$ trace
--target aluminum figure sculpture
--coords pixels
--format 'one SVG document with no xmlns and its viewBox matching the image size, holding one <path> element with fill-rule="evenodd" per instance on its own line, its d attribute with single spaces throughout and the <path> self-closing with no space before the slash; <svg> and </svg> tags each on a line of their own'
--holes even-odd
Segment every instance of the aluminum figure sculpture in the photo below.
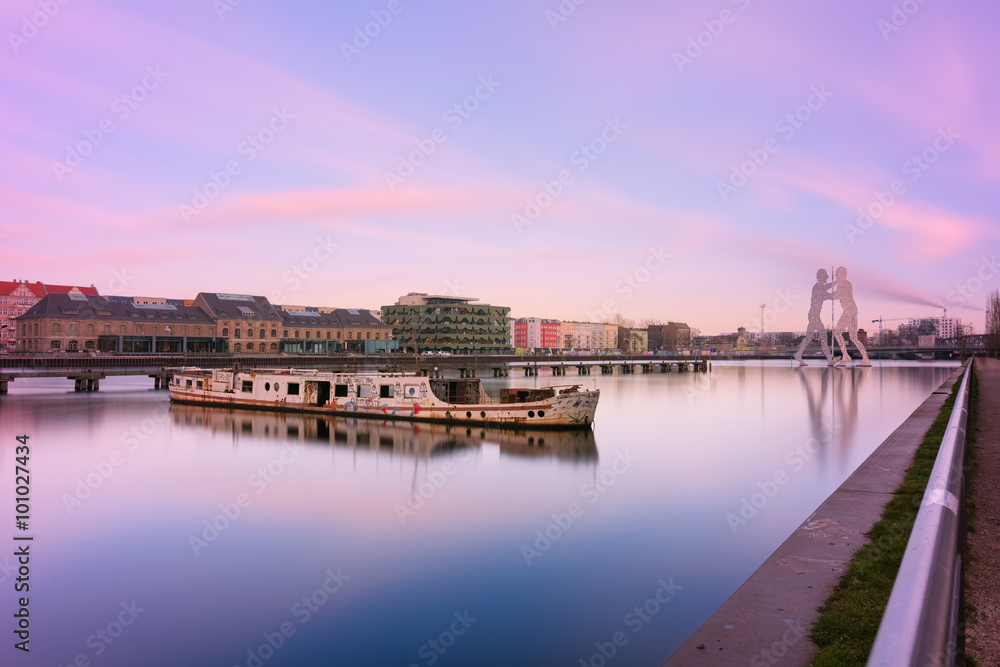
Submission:
<svg viewBox="0 0 1000 667">
<path fill-rule="evenodd" d="M 842 313 L 834 328 L 834 338 L 838 342 L 842 355 L 838 363 L 842 365 L 851 358 L 846 348 L 843 335 L 846 332 L 862 356 L 862 362 L 859 366 L 871 366 L 865 347 L 858 338 L 858 310 L 853 295 L 853 286 L 847 279 L 847 271 L 845 267 L 836 268 L 832 297 L 840 302 Z"/>
<path fill-rule="evenodd" d="M 794 356 L 800 365 L 806 365 L 802 358 L 804 351 L 817 334 L 819 334 L 823 352 L 828 361 L 829 365 L 833 365 L 834 361 L 832 351 L 826 340 L 826 328 L 821 318 L 821 312 L 825 301 L 833 298 L 829 290 L 834 285 L 828 281 L 828 272 L 824 269 L 819 269 L 816 275 L 817 281 L 812 289 L 811 302 L 808 317 L 808 326 L 803 340 Z"/>
</svg>

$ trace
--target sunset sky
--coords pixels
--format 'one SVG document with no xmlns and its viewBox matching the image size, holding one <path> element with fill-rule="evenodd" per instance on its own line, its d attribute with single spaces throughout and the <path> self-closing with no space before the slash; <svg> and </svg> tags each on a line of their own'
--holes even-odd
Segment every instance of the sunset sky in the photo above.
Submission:
<svg viewBox="0 0 1000 667">
<path fill-rule="evenodd" d="M 296 2 L 183 0 L 167 3 L 7 0 L 0 7 L 4 43 L 0 50 L 0 278 L 96 286 L 102 293 L 192 298 L 199 290 L 261 294 L 281 303 L 377 308 L 411 291 L 465 295 L 512 308 L 511 315 L 593 320 L 613 316 L 683 320 L 707 333 L 759 326 L 761 302 L 773 307 L 768 330 L 805 330 L 810 290 L 817 267 L 847 266 L 862 319 L 939 315 L 942 308 L 982 329 L 984 296 L 1000 286 L 1000 135 L 996 37 L 1000 5 L 984 0 L 962 2 L 845 0 L 798 3 L 752 0 L 666 2 L 573 0 Z"/>
</svg>

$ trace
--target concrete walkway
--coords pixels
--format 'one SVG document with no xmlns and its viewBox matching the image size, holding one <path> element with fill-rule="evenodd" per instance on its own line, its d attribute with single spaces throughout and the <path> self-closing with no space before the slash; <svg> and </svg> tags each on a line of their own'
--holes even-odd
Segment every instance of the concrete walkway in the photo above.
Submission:
<svg viewBox="0 0 1000 667">
<path fill-rule="evenodd" d="M 977 419 L 976 450 L 977 467 L 972 482 L 972 501 L 976 504 L 975 531 L 968 534 L 968 557 L 966 574 L 967 600 L 975 610 L 975 618 L 971 619 L 967 632 L 967 652 L 975 657 L 980 665 L 1000 665 L 1000 560 L 996 556 L 997 546 L 1000 542 L 1000 419 L 1000 360 L 978 358 L 976 362 L 976 376 L 978 380 L 978 398 L 975 410 Z"/>
<path fill-rule="evenodd" d="M 957 369 L 946 382 L 926 400 L 878 448 L 665 663 L 666 667 L 749 665 L 780 665 L 788 667 L 806 666 L 818 650 L 808 636 L 821 607 L 839 582 L 855 551 L 869 541 L 864 535 L 881 517 L 884 507 L 901 483 L 926 432 L 935 419 L 961 369 Z"/>
</svg>

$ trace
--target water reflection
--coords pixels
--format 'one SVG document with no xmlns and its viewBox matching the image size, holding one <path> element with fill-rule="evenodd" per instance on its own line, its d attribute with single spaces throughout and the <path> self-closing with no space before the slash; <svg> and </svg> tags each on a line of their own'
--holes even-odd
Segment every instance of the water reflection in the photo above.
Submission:
<svg viewBox="0 0 1000 667">
<path fill-rule="evenodd" d="M 366 419 L 243 410 L 191 405 L 171 404 L 170 413 L 174 426 L 206 429 L 217 435 L 231 433 L 235 444 L 242 438 L 265 438 L 303 441 L 423 458 L 433 457 L 462 449 L 479 447 L 485 443 L 497 444 L 503 455 L 555 459 L 595 463 L 599 457 L 593 431 L 576 429 L 564 431 L 552 430 L 478 428 L 388 420 L 382 421 Z"/>
</svg>

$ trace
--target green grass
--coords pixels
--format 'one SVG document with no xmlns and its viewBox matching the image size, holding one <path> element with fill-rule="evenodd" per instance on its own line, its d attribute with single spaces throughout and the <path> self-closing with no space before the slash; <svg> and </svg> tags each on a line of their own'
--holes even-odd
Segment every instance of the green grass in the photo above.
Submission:
<svg viewBox="0 0 1000 667">
<path fill-rule="evenodd" d="M 810 664 L 814 667 L 843 667 L 866 664 L 894 582 L 955 401 L 956 382 L 916 452 L 914 463 L 907 471 L 903 482 L 885 508 L 882 517 L 867 534 L 871 541 L 856 552 L 838 586 L 820 610 L 820 617 L 813 626 L 811 638 L 821 649 Z"/>
</svg>

